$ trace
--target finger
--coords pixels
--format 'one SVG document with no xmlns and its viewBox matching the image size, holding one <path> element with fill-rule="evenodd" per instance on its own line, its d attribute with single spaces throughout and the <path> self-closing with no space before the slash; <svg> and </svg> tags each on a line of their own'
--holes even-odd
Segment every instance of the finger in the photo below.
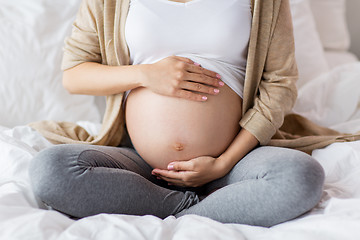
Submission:
<svg viewBox="0 0 360 240">
<path fill-rule="evenodd" d="M 180 186 L 185 186 L 186 183 L 184 181 L 170 178 L 165 177 L 161 177 L 161 179 L 169 183 Z"/>
<path fill-rule="evenodd" d="M 153 173 L 160 177 L 165 177 L 173 179 L 181 180 L 183 176 L 183 172 L 177 172 L 165 170 L 153 170 Z"/>
<path fill-rule="evenodd" d="M 173 55 L 174 58 L 188 63 L 190 64 L 194 64 L 195 62 L 188 58 L 177 56 Z"/>
<path fill-rule="evenodd" d="M 191 182 L 180 181 L 174 180 L 168 179 L 170 180 L 164 180 L 168 182 L 168 185 L 174 185 L 184 187 L 197 187 L 202 185 L 195 184 Z"/>
<path fill-rule="evenodd" d="M 213 78 L 218 81 L 221 80 L 221 76 L 217 73 L 215 72 L 194 64 L 188 64 L 187 63 L 185 71 L 186 70 L 190 72 L 201 74 L 203 74 Z"/>
<path fill-rule="evenodd" d="M 189 90 L 201 93 L 205 93 L 213 95 L 215 95 L 219 94 L 220 90 L 216 88 L 208 86 L 204 84 L 197 82 L 192 82 L 193 80 L 191 82 L 189 81 L 181 81 L 179 86 L 183 89 L 188 90 Z M 200 81 L 204 81 L 201 77 L 199 80 Z"/>
<path fill-rule="evenodd" d="M 176 91 L 175 94 L 176 97 L 183 98 L 189 100 L 201 102 L 207 101 L 207 96 L 194 93 L 186 90 L 180 89 Z"/>
<path fill-rule="evenodd" d="M 185 76 L 187 80 L 195 81 L 196 82 L 200 82 L 211 86 L 220 87 L 224 86 L 224 84 L 219 78 L 206 75 L 202 73 L 191 72 L 189 70 L 185 72 Z M 187 64 L 186 64 L 187 66 L 189 65 Z"/>
<path fill-rule="evenodd" d="M 176 161 L 178 162 L 173 162 L 168 165 L 168 170 L 181 171 L 194 171 L 195 166 L 193 162 L 191 161 Z"/>
<path fill-rule="evenodd" d="M 212 87 L 210 87 L 200 83 L 184 81 L 180 84 L 181 88 L 188 90 L 195 91 L 195 92 L 204 93 L 208 94 L 215 95 L 219 94 L 220 90 Z"/>
</svg>

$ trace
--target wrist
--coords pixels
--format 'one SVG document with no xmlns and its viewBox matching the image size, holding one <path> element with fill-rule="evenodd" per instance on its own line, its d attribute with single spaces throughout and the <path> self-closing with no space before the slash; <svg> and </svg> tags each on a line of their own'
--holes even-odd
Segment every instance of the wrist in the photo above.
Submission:
<svg viewBox="0 0 360 240">
<path fill-rule="evenodd" d="M 224 156 L 219 156 L 217 159 L 218 164 L 219 168 L 219 171 L 224 175 L 225 175 L 231 170 L 233 166 L 230 166 L 232 165 L 228 163 L 232 162 L 230 160 L 223 157 Z"/>
<path fill-rule="evenodd" d="M 223 171 L 229 172 L 243 157 L 256 147 L 259 143 L 259 142 L 251 133 L 244 129 L 241 129 L 239 133 L 231 144 L 225 152 L 223 153 L 218 157 L 219 163 L 222 167 Z"/>
<path fill-rule="evenodd" d="M 149 69 L 151 65 L 152 64 L 139 64 L 138 66 L 137 64 L 138 76 L 139 76 L 138 78 L 140 82 L 141 83 L 139 83 L 141 87 L 147 87 L 148 85 L 148 81 Z"/>
<path fill-rule="evenodd" d="M 232 168 L 233 167 L 229 164 L 229 160 L 225 159 L 223 158 L 225 157 L 219 156 L 220 157 L 216 158 L 217 164 L 218 167 L 217 172 L 219 172 L 221 176 L 218 177 L 222 177 L 226 175 Z"/>
</svg>

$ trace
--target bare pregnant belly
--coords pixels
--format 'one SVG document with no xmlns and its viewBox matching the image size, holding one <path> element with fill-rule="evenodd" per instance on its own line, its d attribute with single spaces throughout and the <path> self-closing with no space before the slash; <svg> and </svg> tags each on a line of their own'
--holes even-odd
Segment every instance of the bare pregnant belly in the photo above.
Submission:
<svg viewBox="0 0 360 240">
<path fill-rule="evenodd" d="M 242 99 L 226 85 L 220 89 L 220 93 L 215 96 L 208 95 L 208 100 L 205 102 L 197 102 L 173 97 L 169 97 L 157 94 L 145 88 L 138 88 L 131 91 L 127 100 L 125 113 L 127 129 L 130 137 L 135 148 L 140 155 L 148 164 L 154 168 L 166 169 L 169 162 L 177 160 L 189 160 L 196 157 L 203 156 L 210 156 L 217 157 L 223 153 L 231 143 L 240 129 L 239 123 L 241 116 L 241 105 Z"/>
</svg>

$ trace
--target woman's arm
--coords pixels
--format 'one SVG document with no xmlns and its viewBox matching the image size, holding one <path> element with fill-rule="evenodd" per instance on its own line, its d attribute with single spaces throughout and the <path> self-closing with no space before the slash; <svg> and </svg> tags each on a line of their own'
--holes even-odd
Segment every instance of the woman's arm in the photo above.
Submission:
<svg viewBox="0 0 360 240">
<path fill-rule="evenodd" d="M 63 85 L 71 94 L 81 94 L 103 96 L 116 94 L 131 89 L 141 86 L 142 72 L 141 74 L 140 65 L 119 66 L 108 66 L 93 62 L 85 62 L 73 68 L 66 70 L 63 75 Z"/>
<path fill-rule="evenodd" d="M 262 75 L 258 87 L 253 87 L 247 95 L 252 96 L 244 101 L 244 110 L 246 111 L 240 121 L 240 126 L 253 134 L 259 141 L 261 145 L 267 145 L 276 132 L 283 124 L 285 115 L 290 112 L 294 105 L 297 98 L 297 93 L 296 82 L 298 78 L 298 73 L 295 55 L 295 44 L 289 0 L 284 0 L 280 1 L 269 1 L 265 3 L 271 6 L 275 3 L 280 4 L 278 13 L 273 18 L 273 32 L 270 36 L 269 43 L 267 51 L 261 50 L 261 45 L 256 48 L 251 49 L 252 55 L 257 60 L 256 51 L 262 51 L 266 52 L 265 64 L 262 70 Z M 262 24 L 263 30 L 258 32 L 265 32 L 267 37 L 267 32 L 270 31 L 269 26 Z M 259 12 L 255 20 L 261 22 L 261 15 Z M 253 79 L 253 85 L 257 84 L 256 79 Z M 260 72 L 258 68 L 252 71 Z M 265 39 L 264 35 L 259 36 Z"/>
<path fill-rule="evenodd" d="M 240 131 L 233 141 L 230 145 L 225 152 L 218 157 L 218 160 L 221 165 L 221 167 L 223 175 L 226 175 L 236 164 L 240 160 L 247 154 L 256 147 L 259 143 L 259 142 L 250 132 L 245 129 L 241 129 Z"/>
<path fill-rule="evenodd" d="M 63 83 L 70 93 L 96 95 L 111 95 L 120 93 L 140 86 L 148 88 L 156 93 L 174 97 L 179 97 L 191 100 L 200 101 L 206 101 L 202 93 L 215 94 L 214 89 L 223 85 L 216 73 L 203 68 L 197 65 L 189 59 L 176 56 L 170 56 L 152 64 L 128 65 L 114 66 L 119 63 L 111 62 L 107 57 L 109 53 L 103 50 L 106 47 L 100 47 L 101 43 L 104 45 L 104 33 L 98 26 L 104 26 L 104 1 L 90 0 L 83 0 L 74 23 L 71 36 L 65 40 L 63 61 L 61 69 L 64 70 Z M 112 1 L 108 1 L 106 5 L 109 8 L 114 7 Z"/>
<path fill-rule="evenodd" d="M 63 85 L 70 93 L 79 94 L 97 95 L 100 96 L 117 94 L 132 89 L 139 87 L 145 87 L 159 94 L 175 97 L 179 97 L 196 101 L 206 101 L 207 99 L 203 93 L 214 95 L 219 94 L 213 89 L 223 86 L 219 76 L 214 72 L 203 68 L 195 64 L 191 59 L 175 56 L 170 56 L 152 64 L 129 65 L 121 66 L 109 66 L 94 62 L 85 62 L 78 65 L 65 71 L 63 77 Z"/>
</svg>

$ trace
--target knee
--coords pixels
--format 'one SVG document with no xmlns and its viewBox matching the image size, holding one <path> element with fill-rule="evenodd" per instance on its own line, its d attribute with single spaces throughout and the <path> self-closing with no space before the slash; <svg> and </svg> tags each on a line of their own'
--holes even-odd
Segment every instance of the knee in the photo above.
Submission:
<svg viewBox="0 0 360 240">
<path fill-rule="evenodd" d="M 57 194 L 61 194 L 59 191 L 59 185 L 63 180 L 61 179 L 67 178 L 64 175 L 66 164 L 66 160 L 69 160 L 67 156 L 69 152 L 66 145 L 57 145 L 43 150 L 36 155 L 32 160 L 30 164 L 29 171 L 30 181 L 35 195 L 39 198 L 46 203 L 51 199 Z"/>
<path fill-rule="evenodd" d="M 305 205 L 304 207 L 309 210 L 317 204 L 320 200 L 322 195 L 325 176 L 324 170 L 320 164 L 312 157 L 309 155 L 299 151 L 297 151 L 289 160 L 288 158 L 287 171 L 289 175 L 288 180 L 291 187 L 291 191 L 295 197 L 302 201 Z"/>
</svg>

